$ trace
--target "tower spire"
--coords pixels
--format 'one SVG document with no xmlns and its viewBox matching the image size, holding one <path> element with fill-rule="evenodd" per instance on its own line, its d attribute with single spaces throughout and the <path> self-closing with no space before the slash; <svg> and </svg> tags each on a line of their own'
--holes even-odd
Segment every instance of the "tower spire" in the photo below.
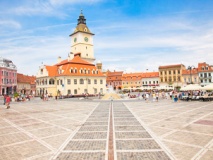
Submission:
<svg viewBox="0 0 213 160">
<path fill-rule="evenodd" d="M 81 24 L 85 24 L 86 26 L 86 19 L 85 19 L 83 14 L 83 10 L 81 8 L 81 12 L 78 20 L 78 25 Z"/>
</svg>

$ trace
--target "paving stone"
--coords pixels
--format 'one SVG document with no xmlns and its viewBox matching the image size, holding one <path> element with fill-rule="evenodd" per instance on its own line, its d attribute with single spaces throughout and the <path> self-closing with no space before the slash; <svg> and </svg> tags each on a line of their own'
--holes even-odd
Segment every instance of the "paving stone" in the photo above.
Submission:
<svg viewBox="0 0 213 160">
<path fill-rule="evenodd" d="M 0 124 L 0 128 L 3 128 L 11 126 L 10 125 L 10 124 L 4 121 L 1 121 Z"/>
<path fill-rule="evenodd" d="M 19 130 L 14 127 L 8 127 L 4 128 L 0 128 L 0 135 L 14 133 L 15 132 L 19 132 Z"/>
<path fill-rule="evenodd" d="M 107 131 L 108 130 L 108 126 L 83 126 L 78 130 L 81 131 Z"/>
<path fill-rule="evenodd" d="M 171 122 L 163 120 L 155 123 L 152 123 L 151 126 L 155 126 L 164 127 L 170 129 L 177 129 L 181 128 L 186 124 L 183 122 L 173 122 L 169 121 Z"/>
<path fill-rule="evenodd" d="M 43 122 L 39 122 L 41 123 L 26 124 L 21 126 L 22 129 L 29 131 L 29 130 L 42 129 L 40 128 L 54 127 L 50 124 L 46 123 Z"/>
<path fill-rule="evenodd" d="M 123 125 L 127 126 L 138 125 L 140 126 L 141 124 L 137 121 L 132 121 L 134 122 L 130 121 L 122 121 L 124 122 L 120 121 L 115 121 L 114 124 L 115 126 L 119 126 Z"/>
<path fill-rule="evenodd" d="M 73 138 L 74 139 L 106 139 L 107 137 L 107 132 L 77 132 Z"/>
<path fill-rule="evenodd" d="M 64 133 L 65 133 L 69 132 L 61 128 L 57 127 L 48 127 L 50 128 L 46 128 L 35 130 L 28 131 L 30 132 L 30 133 L 40 138 L 43 137 L 51 136 Z"/>
<path fill-rule="evenodd" d="M 212 151 L 210 150 L 209 150 L 199 159 L 204 160 L 213 160 L 213 149 Z"/>
<path fill-rule="evenodd" d="M 119 150 L 138 150 L 153 149 L 160 149 L 160 146 L 153 140 L 116 140 L 116 149 Z"/>
<path fill-rule="evenodd" d="M 117 160 L 170 160 L 170 158 L 164 153 L 166 152 L 159 151 L 157 152 L 117 152 Z"/>
<path fill-rule="evenodd" d="M 203 133 L 209 134 L 213 135 L 213 127 L 211 126 L 199 124 L 191 124 L 183 128 L 183 130 L 194 132 Z"/>
<path fill-rule="evenodd" d="M 181 160 L 188 160 L 192 159 L 193 155 L 194 157 L 195 155 L 198 151 L 200 151 L 201 148 L 197 148 L 192 146 L 189 146 L 185 145 L 172 142 L 163 141 L 164 144 L 170 149 L 172 153 L 176 158 L 176 159 Z"/>
<path fill-rule="evenodd" d="M 114 126 L 116 132 L 117 131 L 139 131 L 146 130 L 141 126 Z"/>
<path fill-rule="evenodd" d="M 13 121 L 14 124 L 22 126 L 21 125 L 31 124 L 34 123 L 38 123 L 41 121 L 34 119 L 31 118 L 22 120 Z"/>
<path fill-rule="evenodd" d="M 135 117 L 131 114 L 117 114 L 119 115 L 114 115 L 114 117 Z"/>
<path fill-rule="evenodd" d="M 55 159 L 60 160 L 105 160 L 105 152 L 101 152 L 97 153 L 62 153 Z"/>
<path fill-rule="evenodd" d="M 116 139 L 124 139 L 139 138 L 151 138 L 150 134 L 147 132 L 115 132 L 115 135 Z"/>
<path fill-rule="evenodd" d="M 0 146 L 6 145 L 19 142 L 24 141 L 30 140 L 31 138 L 25 134 L 24 133 L 20 133 L 20 132 L 18 133 L 8 134 L 0 136 Z"/>
<path fill-rule="evenodd" d="M 34 141 L 29 141 L 24 143 L 18 144 L 11 146 L 0 148 L 0 156 L 2 160 L 8 159 L 6 160 L 15 159 L 22 159 L 31 157 L 36 155 L 43 154 L 49 152 L 50 152 L 50 150 L 42 145 L 38 142 Z"/>
<path fill-rule="evenodd" d="M 107 117 L 101 117 L 97 118 L 90 116 L 87 120 L 87 122 L 94 121 L 104 122 L 108 122 L 109 120 L 109 118 Z"/>
<path fill-rule="evenodd" d="M 108 122 L 85 122 L 84 125 L 108 125 Z"/>
<path fill-rule="evenodd" d="M 41 139 L 46 142 L 48 144 L 52 146 L 52 147 L 57 149 L 58 148 L 59 148 L 70 135 L 70 133 L 66 134 L 64 134 L 53 136 L 46 138 Z"/>
<path fill-rule="evenodd" d="M 168 132 L 172 131 L 172 129 L 162 128 L 157 127 L 153 126 L 150 127 L 150 128 L 157 136 L 161 136 L 168 133 Z"/>
<path fill-rule="evenodd" d="M 172 140 L 174 141 L 186 143 L 195 145 L 204 146 L 213 138 L 213 136 L 211 136 L 199 134 L 192 133 L 186 132 L 185 132 L 178 131 L 174 133 L 165 137 L 165 139 Z"/>
<path fill-rule="evenodd" d="M 105 141 L 101 141 L 94 140 L 92 141 L 70 141 L 64 150 L 105 150 L 106 148 L 106 139 Z"/>
<path fill-rule="evenodd" d="M 115 117 L 114 120 L 114 122 L 122 121 L 123 122 L 127 122 L 125 121 L 132 122 L 138 122 L 136 118 L 135 117 L 129 118 L 125 118 Z"/>
</svg>

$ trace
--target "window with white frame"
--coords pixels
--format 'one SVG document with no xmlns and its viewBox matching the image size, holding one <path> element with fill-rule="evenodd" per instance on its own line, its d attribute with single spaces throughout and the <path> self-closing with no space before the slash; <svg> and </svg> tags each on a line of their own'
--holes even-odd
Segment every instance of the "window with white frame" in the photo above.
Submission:
<svg viewBox="0 0 213 160">
<path fill-rule="evenodd" d="M 71 83 L 71 79 L 67 79 L 67 84 L 70 85 Z"/>
<path fill-rule="evenodd" d="M 84 80 L 82 79 L 80 79 L 80 84 L 84 84 Z"/>
<path fill-rule="evenodd" d="M 77 79 L 74 79 L 74 84 L 77 84 Z"/>
</svg>

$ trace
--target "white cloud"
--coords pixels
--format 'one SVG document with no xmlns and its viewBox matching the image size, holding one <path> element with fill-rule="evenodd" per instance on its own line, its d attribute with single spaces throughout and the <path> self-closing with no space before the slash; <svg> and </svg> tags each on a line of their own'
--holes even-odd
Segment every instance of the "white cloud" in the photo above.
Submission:
<svg viewBox="0 0 213 160">
<path fill-rule="evenodd" d="M 19 22 L 12 20 L 0 20 L 0 25 L 1 27 L 0 28 L 4 28 L 2 27 L 7 28 L 11 28 L 20 29 L 21 28 L 21 24 Z"/>
<path fill-rule="evenodd" d="M 89 25 L 90 30 L 96 34 L 94 38 L 95 58 L 103 62 L 104 69 L 117 70 L 122 70 L 128 72 L 137 72 L 149 70 L 150 71 L 157 71 L 159 65 L 177 64 L 182 63 L 187 66 L 192 65 L 196 66 L 198 62 L 206 62 L 213 65 L 213 37 L 212 22 L 207 22 L 204 24 L 198 24 L 195 21 L 182 18 L 161 18 L 152 20 L 135 20 L 129 19 L 124 22 L 118 23 L 108 22 L 96 21 L 94 27 Z M 36 73 L 41 62 L 48 65 L 55 64 L 58 55 L 66 57 L 70 49 L 70 41 L 69 37 L 63 36 L 59 32 L 57 36 L 54 34 L 42 36 L 27 36 L 23 35 L 11 36 L 16 38 L 7 38 L 3 40 L 0 39 L 0 43 L 1 49 L 0 54 L 6 58 L 10 58 L 17 65 L 19 72 L 29 74 L 35 74 Z M 69 25 L 67 24 L 62 25 L 50 26 L 33 29 L 36 33 L 38 31 L 45 33 L 45 28 L 50 33 L 54 33 L 54 28 L 58 28 L 58 30 L 65 30 L 63 27 Z"/>
</svg>

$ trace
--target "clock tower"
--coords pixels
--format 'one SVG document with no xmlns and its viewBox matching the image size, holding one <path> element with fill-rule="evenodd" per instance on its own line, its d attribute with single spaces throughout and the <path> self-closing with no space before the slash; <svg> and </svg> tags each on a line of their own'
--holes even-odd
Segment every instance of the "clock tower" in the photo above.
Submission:
<svg viewBox="0 0 213 160">
<path fill-rule="evenodd" d="M 95 59 L 94 56 L 93 39 L 94 34 L 90 32 L 90 31 L 86 24 L 86 20 L 81 10 L 80 16 L 79 16 L 77 25 L 73 33 L 70 35 L 71 39 L 71 51 L 69 56 L 70 58 L 74 57 L 74 54 L 77 53 L 81 53 L 81 58 L 91 63 L 94 63 Z"/>
</svg>

